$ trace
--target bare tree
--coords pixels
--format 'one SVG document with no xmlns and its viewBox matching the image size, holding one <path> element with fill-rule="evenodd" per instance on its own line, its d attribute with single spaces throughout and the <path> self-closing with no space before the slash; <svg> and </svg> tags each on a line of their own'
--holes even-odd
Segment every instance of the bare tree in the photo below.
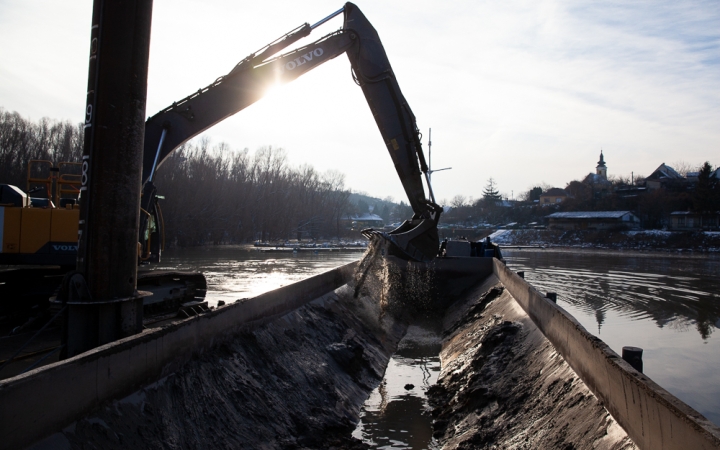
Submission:
<svg viewBox="0 0 720 450">
<path fill-rule="evenodd" d="M 256 239 L 291 238 L 300 230 L 311 237 L 332 236 L 341 234 L 340 220 L 349 210 L 349 192 L 346 188 L 344 175 L 336 170 L 320 174 L 311 166 L 289 167 L 287 153 L 281 148 L 263 147 L 252 153 L 247 149 L 235 150 L 227 143 L 212 145 L 209 138 L 204 137 L 180 147 L 167 158 L 158 169 L 155 182 L 163 198 L 160 202 L 164 215 L 167 241 L 180 245 L 201 245 L 210 243 L 241 242 Z M 83 126 L 44 118 L 34 123 L 15 112 L 10 113 L 0 108 L 0 181 L 25 188 L 28 161 L 32 159 L 48 160 L 54 163 L 79 161 L 82 154 Z"/>
<path fill-rule="evenodd" d="M 450 204 L 453 208 L 459 208 L 467 205 L 468 204 L 467 199 L 465 196 L 461 195 L 455 195 L 451 201 Z"/>
<path fill-rule="evenodd" d="M 672 168 L 677 172 L 684 177 L 687 176 L 687 172 L 698 172 L 700 165 L 695 165 L 687 162 L 683 160 L 679 160 L 672 164 Z"/>
</svg>

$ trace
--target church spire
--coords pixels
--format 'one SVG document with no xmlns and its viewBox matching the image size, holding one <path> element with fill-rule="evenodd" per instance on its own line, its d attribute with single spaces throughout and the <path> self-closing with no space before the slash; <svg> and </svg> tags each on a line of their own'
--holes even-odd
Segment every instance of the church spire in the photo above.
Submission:
<svg viewBox="0 0 720 450">
<path fill-rule="evenodd" d="M 607 168 L 604 160 L 604 156 L 601 148 L 600 158 L 597 164 L 596 169 L 596 174 L 604 179 L 607 179 Z"/>
</svg>

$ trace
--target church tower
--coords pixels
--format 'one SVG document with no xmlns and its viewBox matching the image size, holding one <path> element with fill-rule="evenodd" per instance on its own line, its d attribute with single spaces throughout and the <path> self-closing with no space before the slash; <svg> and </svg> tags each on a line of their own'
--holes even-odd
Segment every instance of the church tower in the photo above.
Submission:
<svg viewBox="0 0 720 450">
<path fill-rule="evenodd" d="M 607 168 L 605 163 L 603 154 L 601 149 L 601 151 L 600 158 L 596 167 L 596 174 L 604 179 L 607 179 Z"/>
</svg>

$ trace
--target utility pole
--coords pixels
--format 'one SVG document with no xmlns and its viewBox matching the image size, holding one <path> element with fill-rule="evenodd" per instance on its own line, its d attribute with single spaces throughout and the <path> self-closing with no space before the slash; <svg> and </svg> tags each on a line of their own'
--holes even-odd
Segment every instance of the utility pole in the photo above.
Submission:
<svg viewBox="0 0 720 450">
<path fill-rule="evenodd" d="M 63 282 L 63 290 L 59 297 L 67 308 L 67 319 L 63 340 L 62 357 L 70 357 L 107 343 L 142 331 L 142 299 L 136 288 L 139 216 L 148 66 L 152 8 L 152 0 L 94 0 L 90 45 L 88 82 L 84 129 L 84 144 L 82 164 L 81 197 L 77 270 Z"/>
</svg>

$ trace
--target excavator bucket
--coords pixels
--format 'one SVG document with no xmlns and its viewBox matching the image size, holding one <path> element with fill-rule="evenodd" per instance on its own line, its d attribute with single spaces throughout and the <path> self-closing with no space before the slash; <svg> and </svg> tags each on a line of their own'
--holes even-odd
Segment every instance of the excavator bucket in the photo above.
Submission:
<svg viewBox="0 0 720 450">
<path fill-rule="evenodd" d="M 386 255 L 396 256 L 406 260 L 412 260 L 426 262 L 435 258 L 439 250 L 439 238 L 437 226 L 438 213 L 435 218 L 413 219 L 404 221 L 398 228 L 389 232 L 378 231 L 371 228 L 360 231 L 363 235 L 376 245 L 384 247 Z"/>
</svg>

